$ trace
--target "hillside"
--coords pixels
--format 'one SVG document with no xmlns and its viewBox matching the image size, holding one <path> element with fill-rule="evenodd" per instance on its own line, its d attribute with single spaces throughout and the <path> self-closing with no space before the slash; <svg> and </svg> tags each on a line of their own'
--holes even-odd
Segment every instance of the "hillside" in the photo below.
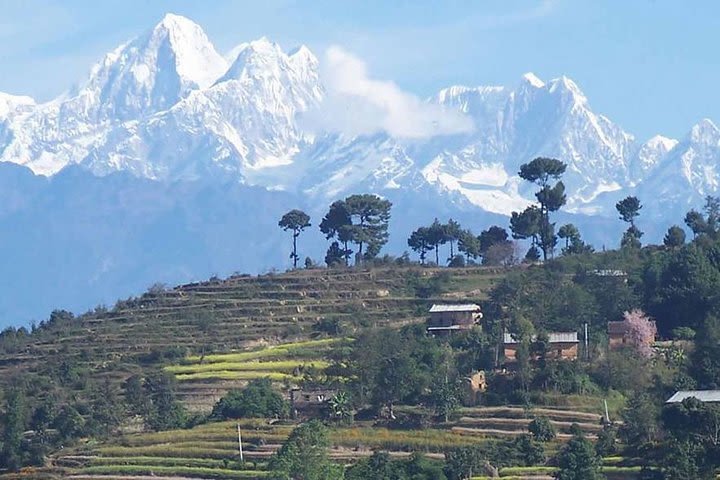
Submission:
<svg viewBox="0 0 720 480">
<path fill-rule="evenodd" d="M 690 244 L 560 256 L 545 263 L 503 268 L 425 268 L 403 260 L 379 261 L 371 268 L 308 269 L 257 276 L 241 275 L 169 288 L 156 284 L 140 297 L 118 301 L 112 309 L 99 308 L 78 316 L 58 310 L 31 331 L 8 329 L 0 337 L 0 391 L 2 395 L 0 458 L 9 472 L 3 478 L 146 479 L 273 478 L 285 468 L 277 459 L 296 451 L 285 447 L 309 430 L 329 468 L 345 470 L 347 480 L 371 478 L 361 472 L 388 461 L 395 467 L 446 472 L 433 478 L 460 479 L 489 465 L 505 477 L 545 480 L 574 455 L 584 455 L 595 474 L 622 480 L 684 467 L 682 461 L 663 452 L 677 452 L 676 441 L 691 428 L 698 450 L 690 467 L 712 473 L 717 466 L 709 425 L 720 425 L 715 406 L 689 403 L 662 406 L 672 393 L 683 388 L 716 389 L 720 355 L 720 329 L 715 318 L 720 267 L 713 263 L 720 233 L 708 230 Z M 483 324 L 446 335 L 428 335 L 424 326 L 431 303 L 480 303 Z M 626 324 L 634 334 L 609 338 L 610 321 Z M 560 346 L 587 326 L 589 345 Z M 243 438 L 244 463 L 238 458 L 238 424 Z M 497 348 L 506 331 L 514 339 Z M 298 387 L 299 403 L 288 402 Z"/>
<path fill-rule="evenodd" d="M 428 307 L 434 302 L 483 302 L 494 285 L 507 274 L 507 270 L 492 268 L 441 269 L 395 266 L 366 269 L 319 269 L 258 276 L 243 275 L 168 288 L 157 284 L 139 297 L 118 301 L 112 310 L 97 309 L 74 318 L 66 312 L 56 312 L 29 336 L 3 334 L 0 377 L 5 385 L 21 379 L 52 377 L 69 370 L 96 382 L 110 381 L 120 391 L 120 384 L 133 374 L 162 369 L 176 377 L 178 398 L 189 410 L 206 413 L 229 389 L 240 388 L 253 378 L 271 378 L 285 396 L 289 385 L 301 383 L 304 368 L 324 368 L 332 352 L 349 335 L 386 326 L 396 328 L 426 321 Z M 79 480 L 118 478 L 140 479 L 157 476 L 173 478 L 265 478 L 268 458 L 281 445 L 297 422 L 240 421 L 244 434 L 246 464 L 238 463 L 236 423 L 214 423 L 187 430 L 137 434 L 137 422 L 126 423 L 124 435 L 101 443 L 91 442 L 50 454 L 47 467 L 26 469 L 20 478 L 75 478 Z M 557 451 L 574 423 L 593 439 L 600 430 L 601 398 L 585 397 L 575 408 L 546 406 L 532 413 L 521 406 L 462 408 L 455 420 L 416 432 L 397 430 L 368 421 L 356 421 L 353 427 L 332 429 L 330 457 L 341 463 L 368 457 L 375 449 L 389 450 L 394 457 L 403 458 L 416 449 L 439 461 L 446 449 L 515 438 L 528 432 L 528 424 L 535 415 L 548 416 L 560 435 L 547 452 Z M 432 415 L 427 409 L 410 406 L 399 409 L 405 415 Z M 546 472 L 540 468 L 538 479 Z"/>
<path fill-rule="evenodd" d="M 475 301 L 482 300 L 496 280 L 502 276 L 501 269 L 451 269 L 385 268 L 338 270 L 329 269 L 307 270 L 258 276 L 237 276 L 169 288 L 155 286 L 139 297 L 118 301 L 114 308 L 107 310 L 101 308 L 74 318 L 65 312 L 56 312 L 30 336 L 8 330 L 0 340 L 0 377 L 3 383 L 28 372 L 42 374 L 66 362 L 92 376 L 111 376 L 118 380 L 141 368 L 158 367 L 188 355 L 239 350 L 297 339 L 306 339 L 325 336 L 329 328 L 350 333 L 362 327 L 399 326 L 425 320 L 426 309 L 435 299 L 419 297 L 414 286 L 441 275 L 443 279 L 443 296 Z M 183 394 L 201 393 L 208 387 L 217 396 L 216 385 L 183 381 Z"/>
<path fill-rule="evenodd" d="M 243 275 L 168 288 L 156 284 L 140 297 L 121 300 L 111 309 L 100 308 L 75 317 L 68 312 L 56 311 L 29 334 L 23 330 L 6 330 L 0 337 L 0 390 L 15 384 L 51 384 L 56 391 L 42 393 L 56 398 L 93 397 L 87 386 L 108 381 L 119 391 L 121 383 L 133 374 L 162 369 L 175 373 L 178 383 L 177 396 L 190 410 L 205 412 L 230 389 L 244 386 L 250 378 L 269 376 L 278 380 L 293 375 L 272 371 L 279 362 L 265 362 L 260 372 L 245 369 L 224 371 L 218 376 L 209 369 L 228 356 L 252 358 L 252 351 L 262 351 L 269 360 L 283 360 L 283 356 L 267 355 L 276 347 L 286 352 L 292 341 L 309 353 L 304 357 L 295 352 L 287 358 L 294 359 L 310 357 L 323 362 L 332 343 L 366 328 L 397 327 L 425 321 L 427 308 L 433 301 L 458 299 L 474 301 L 484 301 L 489 290 L 504 273 L 502 269 L 472 268 L 454 270 L 393 266 L 368 269 L 319 269 L 258 276 Z M 233 466 L 235 454 L 224 439 L 216 449 L 210 438 L 194 439 L 189 431 L 189 450 L 171 446 L 126 453 L 131 457 L 143 457 L 136 469 L 128 467 L 138 460 L 118 460 L 125 470 L 118 470 L 110 459 L 96 458 L 99 452 L 105 458 L 116 443 L 97 447 L 85 446 L 51 454 L 52 469 L 26 470 L 25 478 L 77 474 L 76 478 L 93 478 L 92 473 L 125 472 L 124 478 L 142 478 L 143 469 L 151 468 L 158 475 L 177 474 L 189 478 L 259 478 L 231 472 L 223 475 L 221 471 Z M 167 451 L 179 448 L 184 457 L 193 456 L 192 449 L 201 444 L 206 453 L 193 460 L 186 458 L 172 461 L 178 454 Z M 188 374 L 200 358 L 203 373 Z M 134 445 L 133 436 L 120 440 L 121 445 Z M 249 433 L 248 441 L 259 438 Z M 202 469 L 219 468 L 216 473 Z M 129 423 L 130 432 L 137 428 Z M 280 435 L 287 435 L 289 426 Z"/>
</svg>

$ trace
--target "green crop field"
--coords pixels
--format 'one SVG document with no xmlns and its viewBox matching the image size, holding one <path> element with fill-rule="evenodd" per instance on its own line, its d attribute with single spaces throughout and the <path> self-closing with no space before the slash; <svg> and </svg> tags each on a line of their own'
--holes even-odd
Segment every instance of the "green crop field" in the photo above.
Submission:
<svg viewBox="0 0 720 480">
<path fill-rule="evenodd" d="M 106 475 L 145 476 L 226 479 L 263 478 L 269 475 L 266 465 L 267 460 L 297 425 L 292 422 L 278 422 L 261 419 L 245 419 L 241 420 L 211 423 L 188 429 L 125 435 L 103 444 L 81 446 L 58 453 L 52 461 L 63 468 L 63 475 L 99 476 Z M 443 452 L 449 448 L 482 444 L 494 437 L 468 437 L 443 428 L 429 428 L 421 430 L 393 430 L 374 426 L 370 423 L 361 422 L 355 427 L 330 427 L 330 456 L 338 461 L 349 462 L 367 456 L 372 450 L 385 450 L 399 455 L 411 451 L 420 451 L 441 459 Z M 603 472 L 611 479 L 634 478 L 640 469 L 633 460 L 621 457 L 607 457 L 603 463 Z M 507 467 L 500 470 L 501 478 L 528 478 L 552 475 L 554 467 L 536 466 L 532 467 Z M 240 463 L 237 434 L 238 424 L 242 433 L 245 463 Z M 558 447 L 548 446 L 550 452 Z"/>
<path fill-rule="evenodd" d="M 164 370 L 174 375 L 179 382 L 203 380 L 223 380 L 246 381 L 261 378 L 268 378 L 274 381 L 299 381 L 302 377 L 301 372 L 310 369 L 322 371 L 331 364 L 322 358 L 332 349 L 352 340 L 343 338 L 330 338 L 325 339 L 286 343 L 255 350 L 203 356 L 189 356 L 181 360 L 179 364 L 166 366 Z"/>
<path fill-rule="evenodd" d="M 286 343 L 252 351 L 218 354 L 212 354 L 204 356 L 191 356 L 187 357 L 184 363 L 190 364 L 242 362 L 271 358 L 284 357 L 297 357 L 302 358 L 306 355 L 312 355 L 327 350 L 327 348 L 337 345 L 350 340 L 342 338 L 327 338 L 323 339 Z"/>
</svg>

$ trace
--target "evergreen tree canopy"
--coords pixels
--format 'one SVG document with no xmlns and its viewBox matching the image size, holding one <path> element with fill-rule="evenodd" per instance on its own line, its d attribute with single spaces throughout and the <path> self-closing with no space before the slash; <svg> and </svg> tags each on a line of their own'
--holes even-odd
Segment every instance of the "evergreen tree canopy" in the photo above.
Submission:
<svg viewBox="0 0 720 480">
<path fill-rule="evenodd" d="M 326 262 L 329 266 L 339 263 L 336 259 L 341 258 L 347 267 L 348 263 L 353 252 L 347 245 L 352 241 L 352 219 L 345 203 L 342 199 L 334 202 L 330 205 L 328 213 L 324 216 L 319 226 L 321 232 L 325 235 L 327 239 L 335 238 L 338 242 L 333 242 L 329 248 L 326 257 Z M 344 245 L 341 249 L 339 244 Z"/>
<path fill-rule="evenodd" d="M 426 232 L 428 241 L 430 245 L 434 248 L 435 252 L 435 261 L 438 266 L 439 264 L 439 246 L 447 242 L 447 238 L 444 225 L 439 222 L 437 217 L 432 224 L 428 227 Z"/>
<path fill-rule="evenodd" d="M 269 462 L 269 468 L 276 473 L 274 478 L 281 480 L 337 480 L 342 478 L 342 466 L 336 465 L 328 458 L 327 450 L 330 444 L 326 427 L 319 420 L 312 420 L 297 427 L 292 431 L 289 437 Z"/>
<path fill-rule="evenodd" d="M 445 241 L 450 244 L 450 254 L 449 261 L 455 256 L 454 249 L 454 243 L 459 240 L 461 235 L 462 231 L 460 224 L 451 218 L 444 226 Z"/>
<path fill-rule="evenodd" d="M 539 157 L 526 164 L 522 165 L 519 172 L 519 176 L 525 180 L 535 183 L 543 188 L 548 185 L 550 179 L 558 179 L 566 172 L 567 165 L 561 161 L 556 159 L 544 157 Z"/>
<path fill-rule="evenodd" d="M 480 245 L 481 245 L 479 237 L 477 237 L 468 229 L 461 230 L 461 233 L 458 242 L 458 251 L 459 251 L 466 255 L 467 259 L 468 260 L 477 258 L 481 253 Z"/>
<path fill-rule="evenodd" d="M 518 239 L 524 239 L 531 238 L 533 246 L 537 244 L 539 240 L 540 225 L 542 222 L 542 214 L 539 207 L 533 205 L 528 207 L 522 213 L 512 212 L 510 222 L 510 226 L 513 238 Z"/>
<path fill-rule="evenodd" d="M 685 231 L 679 226 L 673 224 L 668 230 L 663 240 L 664 246 L 671 248 L 676 248 L 681 246 L 685 244 L 686 236 Z"/>
<path fill-rule="evenodd" d="M 388 241 L 388 227 L 390 216 L 391 202 L 376 195 L 368 194 L 358 194 L 347 197 L 344 201 L 345 207 L 353 222 L 350 232 L 351 241 L 358 245 L 358 253 L 360 260 L 374 258 Z M 362 252 L 365 245 L 367 247 L 366 251 Z"/>
<path fill-rule="evenodd" d="M 600 472 L 601 460 L 596 453 L 592 443 L 582 436 L 576 435 L 562 448 L 557 458 L 558 470 L 554 477 L 559 480 L 600 480 L 605 478 Z"/>
<path fill-rule="evenodd" d="M 487 252 L 488 249 L 494 245 L 507 241 L 508 237 L 508 233 L 504 228 L 497 226 L 492 226 L 485 230 L 482 231 L 479 236 L 480 248 L 481 253 Z"/>
<path fill-rule="evenodd" d="M 420 255 L 421 264 L 425 263 L 426 256 L 427 252 L 431 250 L 434 246 L 430 243 L 429 232 L 429 227 L 419 227 L 417 230 L 413 231 L 407 242 L 408 246 Z"/>
<path fill-rule="evenodd" d="M 559 160 L 545 157 L 539 157 L 521 166 L 519 173 L 520 177 L 539 186 L 540 190 L 535 194 L 540 205 L 539 210 L 539 217 L 535 223 L 534 213 L 529 206 L 522 214 L 514 212 L 511 219 L 511 227 L 515 238 L 533 238 L 533 246 L 538 246 L 542 251 L 543 259 L 547 260 L 548 256 L 553 254 L 557 241 L 557 237 L 554 231 L 554 224 L 550 222 L 550 213 L 559 210 L 566 202 L 565 185 L 560 181 L 551 186 L 550 181 L 559 179 L 565 171 L 567 166 Z"/>
<path fill-rule="evenodd" d="M 293 234 L 293 250 L 290 256 L 293 260 L 293 268 L 297 268 L 297 264 L 299 257 L 297 251 L 297 238 L 304 229 L 310 226 L 310 217 L 304 212 L 298 209 L 294 209 L 283 215 L 278 224 L 284 231 L 291 230 Z"/>
<path fill-rule="evenodd" d="M 638 198 L 634 196 L 629 196 L 616 203 L 616 209 L 620 215 L 620 219 L 631 224 L 631 226 L 634 226 L 635 219 L 639 214 L 642 206 Z"/>
</svg>

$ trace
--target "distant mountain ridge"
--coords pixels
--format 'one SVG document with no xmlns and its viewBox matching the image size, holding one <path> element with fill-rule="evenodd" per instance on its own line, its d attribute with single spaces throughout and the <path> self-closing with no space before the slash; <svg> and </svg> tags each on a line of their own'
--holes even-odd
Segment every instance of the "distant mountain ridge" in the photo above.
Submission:
<svg viewBox="0 0 720 480">
<path fill-rule="evenodd" d="M 111 52 L 93 68 L 87 81 L 79 88 L 45 104 L 35 105 L 30 98 L 0 94 L 0 160 L 26 165 L 38 174 L 53 175 L 69 164 L 78 164 L 100 176 L 118 170 L 157 180 L 192 180 L 219 177 L 257 186 L 330 196 L 360 189 L 406 189 L 409 195 L 423 182 L 442 192 L 458 193 L 483 210 L 505 214 L 528 203 L 533 197 L 515 176 L 520 164 L 538 155 L 556 156 L 570 165 L 564 179 L 569 191 L 568 209 L 579 212 L 613 214 L 609 192 L 646 191 L 659 171 L 677 174 L 671 186 L 676 195 L 692 203 L 705 194 L 717 192 L 720 176 L 710 167 L 719 161 L 717 127 L 706 118 L 691 129 L 686 142 L 657 136 L 643 143 L 604 116 L 593 112 L 585 95 L 573 81 L 565 76 L 545 82 L 528 72 L 515 88 L 452 86 L 427 101 L 461 112 L 476 124 L 473 133 L 408 140 L 382 134 L 354 137 L 332 132 L 309 132 L 302 128 L 301 117 L 326 99 L 317 57 L 304 45 L 287 54 L 278 45 L 265 38 L 238 45 L 226 59 L 219 55 L 201 27 L 184 17 L 168 14 L 151 30 Z M 676 149 L 692 148 L 692 166 L 687 166 L 687 155 Z"/>
<path fill-rule="evenodd" d="M 266 38 L 240 44 L 223 58 L 197 23 L 170 13 L 150 30 L 107 54 L 80 85 L 50 102 L 38 103 L 31 98 L 0 93 L 0 163 L 0 183 L 8 186 L 0 195 L 0 225 L 14 233 L 0 238 L 0 246 L 14 253 L 19 263 L 0 269 L 0 274 L 20 279 L 0 304 L 0 324 L 35 317 L 53 306 L 87 306 L 134 291 L 156 281 L 181 282 L 236 270 L 255 272 L 288 263 L 275 217 L 284 209 L 301 207 L 313 214 L 313 224 L 331 201 L 351 193 L 373 192 L 391 199 L 395 205 L 389 250 L 403 252 L 408 230 L 435 218 L 453 216 L 479 232 L 489 221 L 506 226 L 506 216 L 533 201 L 533 188 L 517 177 L 520 165 L 538 156 L 553 156 L 566 162 L 567 205 L 558 221 L 572 221 L 580 226 L 584 237 L 598 246 L 615 244 L 621 227 L 613 207 L 620 197 L 636 193 L 645 204 L 641 218 L 649 240 L 674 223 L 680 223 L 686 211 L 720 189 L 720 131 L 710 119 L 700 120 L 682 140 L 656 136 L 643 143 L 605 116 L 595 113 L 577 83 L 564 76 L 545 82 L 533 74 L 525 74 L 515 86 L 449 86 L 425 101 L 438 111 L 451 112 L 471 121 L 471 131 L 416 138 L 396 137 L 379 128 L 372 134 L 357 135 L 314 128 L 309 120 L 331 101 L 320 60 L 304 45 L 287 52 Z M 302 252 L 321 260 L 326 241 L 316 232 L 309 234 Z M 40 277 L 47 303 L 40 305 L 22 293 Z"/>
</svg>

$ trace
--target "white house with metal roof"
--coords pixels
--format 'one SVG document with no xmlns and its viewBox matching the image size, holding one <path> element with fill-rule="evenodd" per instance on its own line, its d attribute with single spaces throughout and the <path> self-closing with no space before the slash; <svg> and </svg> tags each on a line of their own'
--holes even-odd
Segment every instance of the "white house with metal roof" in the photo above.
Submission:
<svg viewBox="0 0 720 480">
<path fill-rule="evenodd" d="M 474 304 L 435 304 L 429 309 L 430 318 L 427 329 L 430 332 L 446 332 L 456 330 L 465 330 L 480 322 L 482 318 L 481 306 Z"/>
<path fill-rule="evenodd" d="M 720 403 L 720 390 L 694 390 L 692 391 L 678 391 L 665 402 L 669 404 L 676 403 L 681 403 L 688 398 L 695 398 L 704 403 Z"/>
</svg>

